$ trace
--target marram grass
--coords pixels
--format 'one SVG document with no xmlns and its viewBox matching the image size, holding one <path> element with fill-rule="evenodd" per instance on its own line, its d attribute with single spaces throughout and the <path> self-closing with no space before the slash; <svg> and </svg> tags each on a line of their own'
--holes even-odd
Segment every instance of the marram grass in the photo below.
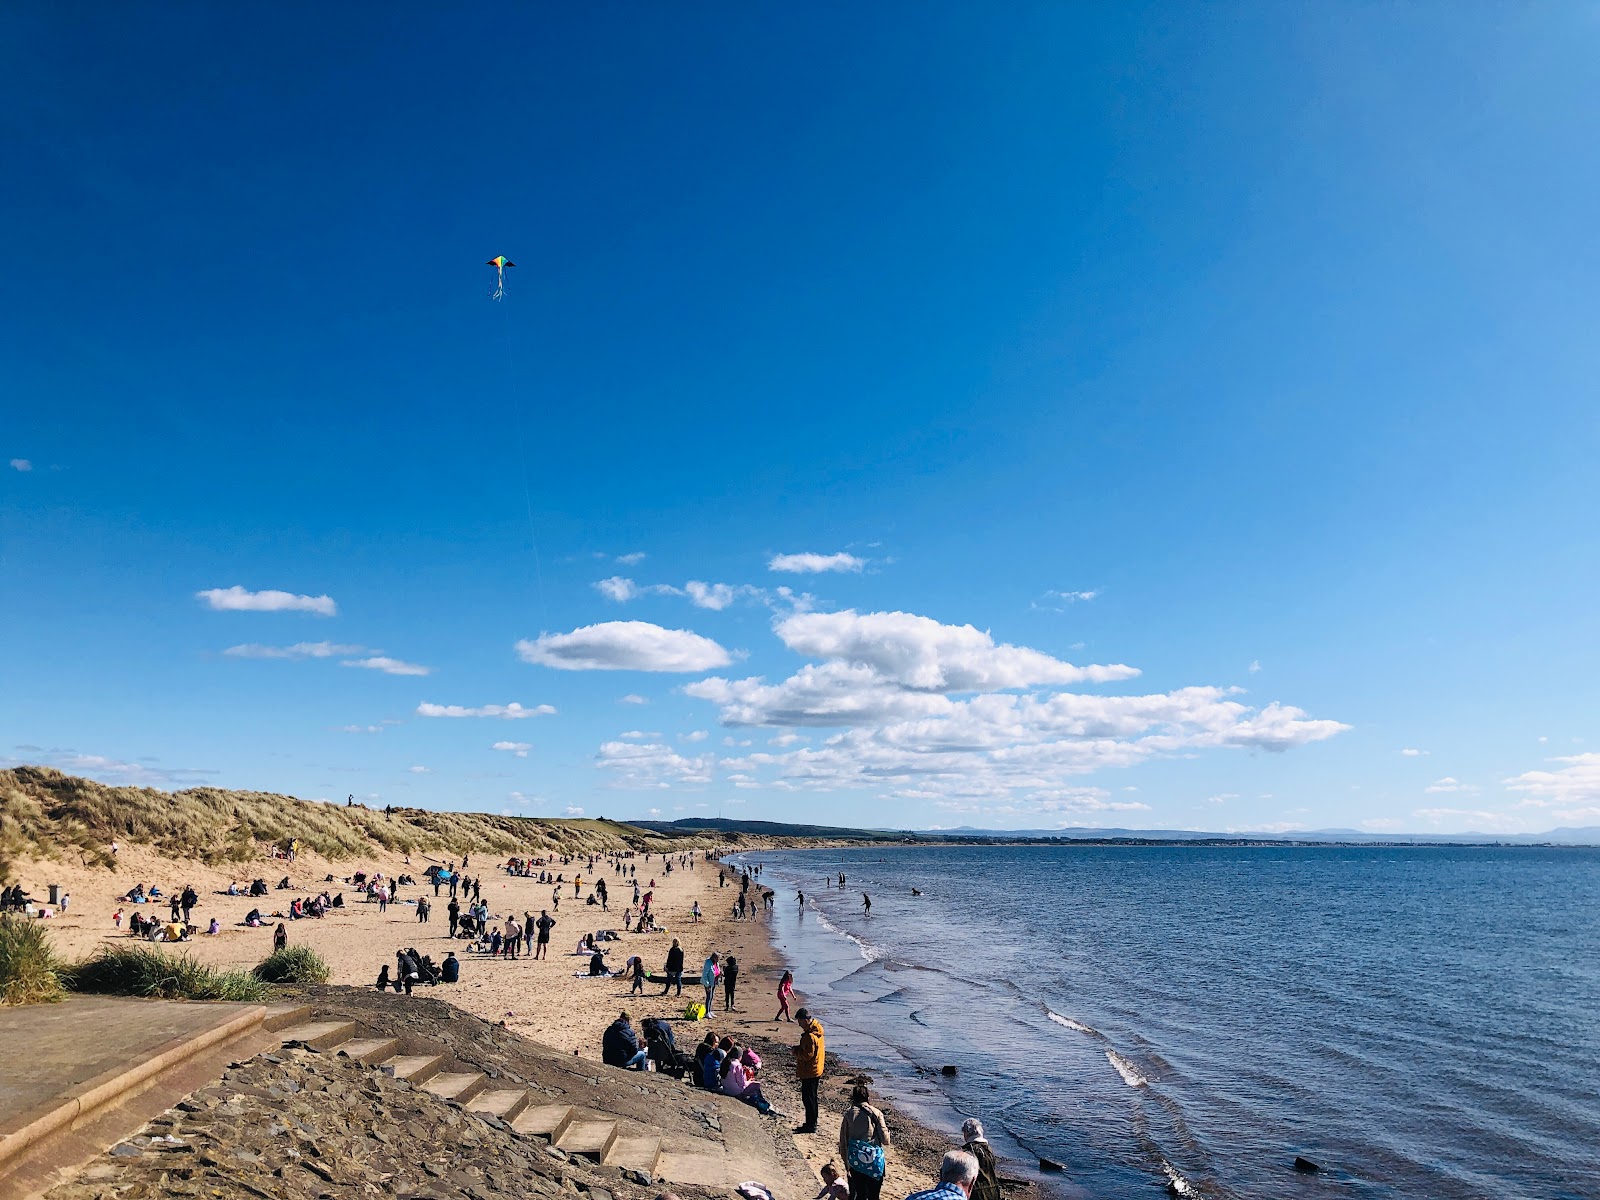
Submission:
<svg viewBox="0 0 1600 1200">
<path fill-rule="evenodd" d="M 302 984 L 327 982 L 331 974 L 328 964 L 317 954 L 308 947 L 294 946 L 275 951 L 252 969 L 251 975 L 256 979 L 269 984 Z"/>
<path fill-rule="evenodd" d="M 67 986 L 75 992 L 171 999 L 260 1002 L 269 997 L 268 985 L 244 971 L 222 971 L 201 963 L 186 954 L 172 954 L 152 945 L 111 946 L 62 972 Z"/>
<path fill-rule="evenodd" d="M 11 1005 L 53 1002 L 62 999 L 64 992 L 59 973 L 60 967 L 42 923 L 20 916 L 0 915 L 0 1003 Z"/>
</svg>

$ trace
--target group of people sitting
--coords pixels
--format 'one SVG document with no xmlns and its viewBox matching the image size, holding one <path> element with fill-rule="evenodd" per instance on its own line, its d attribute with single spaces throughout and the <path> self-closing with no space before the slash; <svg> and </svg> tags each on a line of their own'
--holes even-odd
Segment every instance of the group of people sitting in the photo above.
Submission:
<svg viewBox="0 0 1600 1200">
<path fill-rule="evenodd" d="M 239 896 L 262 897 L 269 895 L 269 890 L 263 878 L 256 878 L 247 887 L 237 881 L 231 881 L 224 894 L 235 897 Z"/>
<path fill-rule="evenodd" d="M 343 892 L 330 896 L 326 890 L 320 894 L 307 898 L 297 898 L 291 903 L 287 916 L 292 920 L 307 918 L 321 919 L 331 909 L 344 907 Z"/>
<path fill-rule="evenodd" d="M 147 917 L 136 911 L 128 918 L 128 929 L 130 936 L 156 942 L 187 942 L 198 930 L 197 926 L 175 914 L 166 923 L 153 916 Z M 220 934 L 220 922 L 213 916 L 205 932 L 209 935 Z M 122 912 L 119 908 L 113 916 L 113 924 L 120 929 L 122 922 Z"/>
<path fill-rule="evenodd" d="M 714 1032 L 708 1032 L 695 1051 L 700 1085 L 706 1089 L 735 1097 L 765 1115 L 771 1112 L 771 1105 L 765 1098 L 757 1078 L 761 1065 L 761 1058 L 752 1048 L 739 1045 L 731 1036 L 718 1037 Z"/>
<path fill-rule="evenodd" d="M 31 897 L 27 895 L 21 884 L 7 886 L 0 890 L 0 912 L 22 912 L 28 904 L 33 902 Z"/>
<path fill-rule="evenodd" d="M 457 983 L 460 977 L 460 963 L 453 951 L 447 952 L 443 963 L 435 964 L 430 956 L 420 954 L 414 947 L 397 950 L 396 965 L 392 976 L 390 966 L 384 964 L 374 986 L 381 992 L 389 989 L 411 995 L 415 984 L 422 983 L 432 986 Z"/>
</svg>

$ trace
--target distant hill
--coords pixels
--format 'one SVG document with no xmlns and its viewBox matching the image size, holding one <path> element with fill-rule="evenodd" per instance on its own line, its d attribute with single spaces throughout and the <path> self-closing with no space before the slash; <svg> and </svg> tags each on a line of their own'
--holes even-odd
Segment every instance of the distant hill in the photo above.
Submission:
<svg viewBox="0 0 1600 1200">
<path fill-rule="evenodd" d="M 1402 844 L 1461 845 L 1600 845 L 1600 827 L 1565 828 L 1534 835 L 1456 834 L 1382 834 L 1346 829 L 1327 829 L 1271 833 L 1229 832 L 1172 829 L 1078 828 L 995 830 L 972 827 L 925 830 L 882 830 L 721 818 L 689 818 L 671 822 L 643 821 L 634 823 L 643 828 L 670 834 L 712 833 L 725 838 L 739 836 L 778 839 L 790 838 L 856 842 L 979 843 L 1001 842 L 1184 843 L 1287 845 L 1318 844 L 1383 845 Z"/>
</svg>

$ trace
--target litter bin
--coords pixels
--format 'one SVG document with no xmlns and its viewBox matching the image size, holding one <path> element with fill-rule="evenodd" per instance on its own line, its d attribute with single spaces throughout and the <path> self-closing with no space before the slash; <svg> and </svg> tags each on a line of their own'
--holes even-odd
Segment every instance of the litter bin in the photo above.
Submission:
<svg viewBox="0 0 1600 1200">
<path fill-rule="evenodd" d="M 52 905 L 59 905 L 62 888 L 60 884 L 48 884 L 49 903 Z"/>
</svg>

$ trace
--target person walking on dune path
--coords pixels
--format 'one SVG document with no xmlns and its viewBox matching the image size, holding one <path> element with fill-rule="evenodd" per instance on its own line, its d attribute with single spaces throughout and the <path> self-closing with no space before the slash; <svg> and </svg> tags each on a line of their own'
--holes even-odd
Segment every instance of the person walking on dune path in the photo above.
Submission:
<svg viewBox="0 0 1600 1200">
<path fill-rule="evenodd" d="M 793 993 L 793 971 L 785 970 L 779 984 L 777 993 L 779 1004 L 779 1010 L 773 1021 L 792 1021 L 789 1009 L 789 1001 Z"/>
<path fill-rule="evenodd" d="M 808 1010 L 803 1007 L 795 1014 L 801 1033 L 801 1039 L 795 1051 L 796 1063 L 796 1076 L 799 1083 L 804 1111 L 803 1124 L 795 1128 L 794 1133 L 816 1134 L 819 1114 L 819 1089 L 825 1066 L 825 1035 L 821 1023 L 812 1018 Z"/>
<path fill-rule="evenodd" d="M 870 1103 L 870 1091 L 864 1083 L 857 1083 L 852 1089 L 850 1106 L 841 1119 L 839 1135 L 839 1152 L 848 1169 L 851 1200 L 878 1200 L 886 1171 L 886 1150 L 891 1144 L 891 1138 L 881 1111 Z"/>
</svg>

